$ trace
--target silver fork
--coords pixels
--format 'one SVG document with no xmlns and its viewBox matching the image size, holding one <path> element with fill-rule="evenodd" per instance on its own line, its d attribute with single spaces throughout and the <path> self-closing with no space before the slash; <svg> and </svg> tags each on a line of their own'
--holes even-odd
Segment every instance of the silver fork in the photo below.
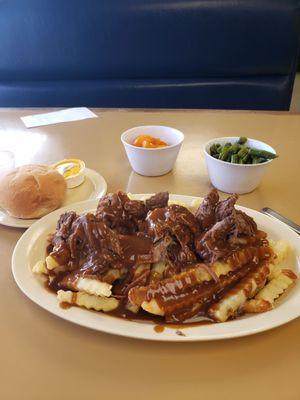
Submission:
<svg viewBox="0 0 300 400">
<path fill-rule="evenodd" d="M 274 210 L 270 208 L 266 207 L 265 207 L 261 209 L 261 212 L 267 215 L 277 219 L 286 224 L 287 225 L 298 234 L 300 235 L 300 226 L 297 224 L 291 221 Z"/>
</svg>

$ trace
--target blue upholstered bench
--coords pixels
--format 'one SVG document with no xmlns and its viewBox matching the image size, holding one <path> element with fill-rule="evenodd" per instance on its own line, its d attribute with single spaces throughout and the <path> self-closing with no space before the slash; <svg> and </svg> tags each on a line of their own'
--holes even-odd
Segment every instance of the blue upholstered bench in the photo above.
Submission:
<svg viewBox="0 0 300 400">
<path fill-rule="evenodd" d="M 295 73 L 299 43 L 299 0 L 213 0 L 207 1 L 141 0 L 1 0 L 0 8 L 0 106 L 77 106 L 82 105 L 100 107 L 153 107 L 288 110 Z"/>
</svg>

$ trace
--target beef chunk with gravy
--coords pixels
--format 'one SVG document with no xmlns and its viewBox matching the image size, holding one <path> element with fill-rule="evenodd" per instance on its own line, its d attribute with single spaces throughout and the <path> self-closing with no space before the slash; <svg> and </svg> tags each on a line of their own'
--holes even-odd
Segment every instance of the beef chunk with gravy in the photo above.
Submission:
<svg viewBox="0 0 300 400">
<path fill-rule="evenodd" d="M 196 218 L 202 230 L 205 231 L 212 227 L 214 225 L 215 221 L 215 209 L 219 201 L 219 197 L 218 193 L 216 189 L 212 189 L 207 195 L 202 202 L 200 206 L 195 215 Z"/>
</svg>

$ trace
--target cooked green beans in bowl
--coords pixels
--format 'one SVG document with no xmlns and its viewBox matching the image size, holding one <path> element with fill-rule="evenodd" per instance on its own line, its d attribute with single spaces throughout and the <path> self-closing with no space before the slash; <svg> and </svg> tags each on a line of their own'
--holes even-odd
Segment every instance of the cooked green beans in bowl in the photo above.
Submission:
<svg viewBox="0 0 300 400">
<path fill-rule="evenodd" d="M 240 137 L 237 142 L 227 142 L 223 145 L 219 143 L 214 143 L 210 146 L 209 150 L 209 154 L 216 159 L 236 164 L 260 164 L 278 157 L 278 155 L 272 152 L 264 150 L 249 147 L 248 142 L 248 138 L 244 137 Z"/>
<path fill-rule="evenodd" d="M 213 186 L 222 191 L 228 193 L 237 193 L 239 194 L 248 193 L 255 189 L 260 183 L 269 165 L 276 159 L 277 155 L 275 149 L 266 143 L 255 139 L 243 137 L 219 137 L 208 141 L 204 146 L 204 153 L 206 161 L 208 174 Z"/>
</svg>

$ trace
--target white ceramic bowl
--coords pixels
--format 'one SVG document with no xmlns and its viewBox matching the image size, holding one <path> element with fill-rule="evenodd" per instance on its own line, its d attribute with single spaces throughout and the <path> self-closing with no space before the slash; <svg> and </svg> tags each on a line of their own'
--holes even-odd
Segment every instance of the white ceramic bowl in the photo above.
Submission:
<svg viewBox="0 0 300 400">
<path fill-rule="evenodd" d="M 233 193 L 242 194 L 251 192 L 259 185 L 268 165 L 274 160 L 270 160 L 260 164 L 234 164 L 216 159 L 210 155 L 209 150 L 212 144 L 217 143 L 223 145 L 227 142 L 236 143 L 240 137 L 223 137 L 221 138 L 217 138 L 210 141 L 205 145 L 204 149 L 206 161 L 209 177 L 213 186 L 219 190 L 228 193 Z M 261 150 L 266 150 L 270 152 L 277 153 L 272 147 L 265 143 L 254 139 L 248 139 L 247 145 L 251 148 L 255 148 Z"/>
<path fill-rule="evenodd" d="M 129 161 L 134 171 L 141 175 L 148 176 L 158 176 L 163 175 L 172 170 L 182 143 L 184 139 L 183 133 L 176 129 L 165 126 L 138 126 L 125 131 L 121 136 L 121 140 L 123 144 Z M 169 146 L 161 148 L 143 148 L 132 145 L 136 137 L 144 134 L 159 138 L 169 144 Z"/>
</svg>

